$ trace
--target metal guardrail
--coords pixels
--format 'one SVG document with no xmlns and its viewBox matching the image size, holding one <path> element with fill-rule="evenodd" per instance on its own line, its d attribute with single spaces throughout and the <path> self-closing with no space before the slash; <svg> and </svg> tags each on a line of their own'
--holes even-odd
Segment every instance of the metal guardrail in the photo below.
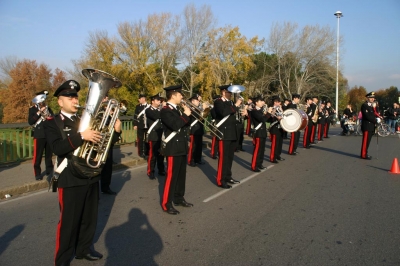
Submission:
<svg viewBox="0 0 400 266">
<path fill-rule="evenodd" d="M 33 139 L 31 136 L 31 128 L 28 123 L 21 123 L 17 124 L 4 124 L 0 125 L 0 164 L 16 162 L 23 160 L 32 159 L 33 155 Z M 121 117 L 122 127 L 122 139 L 116 144 L 119 145 L 133 143 L 136 141 L 136 132 L 133 128 L 133 124 L 132 119 L 128 119 L 131 117 Z"/>
</svg>

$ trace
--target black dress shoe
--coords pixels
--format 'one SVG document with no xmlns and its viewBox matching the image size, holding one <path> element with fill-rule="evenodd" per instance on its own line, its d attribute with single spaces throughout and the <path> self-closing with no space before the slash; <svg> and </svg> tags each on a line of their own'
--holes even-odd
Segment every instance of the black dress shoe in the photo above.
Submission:
<svg viewBox="0 0 400 266">
<path fill-rule="evenodd" d="M 165 171 L 159 171 L 158 174 L 160 176 L 165 176 L 166 175 Z"/>
<path fill-rule="evenodd" d="M 281 157 L 278 157 L 277 160 L 282 161 L 286 160 L 285 159 Z"/>
<path fill-rule="evenodd" d="M 37 180 L 38 181 L 43 179 L 43 177 L 41 176 L 35 176 L 35 180 Z"/>
<path fill-rule="evenodd" d="M 299 154 L 299 152 L 295 151 L 294 154 Z"/>
<path fill-rule="evenodd" d="M 210 157 L 215 160 L 215 159 L 219 158 L 216 156 L 212 156 L 214 157 Z"/>
<path fill-rule="evenodd" d="M 156 179 L 154 173 L 150 173 L 152 174 L 148 174 L 149 179 L 153 180 Z"/>
<path fill-rule="evenodd" d="M 118 194 L 110 189 L 107 190 L 103 191 L 102 190 L 102 194 L 114 195 Z"/>
<path fill-rule="evenodd" d="M 193 207 L 194 205 L 185 201 L 186 200 L 183 200 L 179 202 L 174 202 L 175 207 L 176 206 L 189 207 Z"/>
<path fill-rule="evenodd" d="M 187 164 L 190 166 L 193 167 L 197 166 L 196 165 L 196 163 L 192 162 Z"/>
<path fill-rule="evenodd" d="M 276 160 L 274 160 L 269 162 L 277 164 L 279 162 Z"/>
<path fill-rule="evenodd" d="M 229 189 L 233 187 L 231 186 L 226 184 L 222 184 L 224 185 L 218 186 L 225 189 Z"/>
<path fill-rule="evenodd" d="M 203 165 L 206 163 L 202 161 L 199 162 L 195 162 L 196 164 Z"/>
<path fill-rule="evenodd" d="M 261 170 L 257 168 L 253 170 L 252 168 L 253 173 L 254 172 L 261 172 Z"/>
<path fill-rule="evenodd" d="M 327 136 L 325 137 L 323 138 L 331 138 Z"/>
<path fill-rule="evenodd" d="M 76 254 L 75 259 L 80 259 L 78 260 L 85 259 L 89 261 L 94 261 L 102 259 L 103 255 L 97 252 L 89 252 L 89 253 L 82 255 L 77 255 Z"/>
<path fill-rule="evenodd" d="M 164 211 L 167 212 L 169 214 L 176 215 L 180 213 L 180 212 L 173 207 L 171 207 L 166 210 Z"/>
<path fill-rule="evenodd" d="M 261 170 L 266 169 L 266 167 L 265 166 L 261 166 L 257 168 Z"/>
<path fill-rule="evenodd" d="M 230 179 L 226 182 L 233 184 L 238 184 L 241 182 L 237 180 L 235 180 L 232 178 Z"/>
<path fill-rule="evenodd" d="M 241 151 L 245 151 L 246 150 L 242 148 L 238 149 Z"/>
</svg>

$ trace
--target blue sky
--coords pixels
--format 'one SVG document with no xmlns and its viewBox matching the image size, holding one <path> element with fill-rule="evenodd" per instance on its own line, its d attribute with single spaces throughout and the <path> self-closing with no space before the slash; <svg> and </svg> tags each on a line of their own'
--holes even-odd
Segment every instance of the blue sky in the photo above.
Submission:
<svg viewBox="0 0 400 266">
<path fill-rule="evenodd" d="M 339 0 L 333 1 L 319 0 L 247 0 L 243 1 L 209 0 L 188 1 L 178 0 L 146 0 L 83 1 L 71 0 L 67 1 L 51 0 L 30 1 L 16 0 L 0 0 L 0 58 L 15 56 L 19 59 L 28 59 L 47 64 L 53 70 L 58 67 L 63 70 L 72 68 L 71 60 L 80 58 L 91 31 L 104 30 L 111 36 L 116 35 L 117 23 L 129 21 L 145 20 L 149 14 L 165 12 L 180 14 L 188 3 L 194 2 L 198 8 L 204 4 L 209 5 L 218 21 L 218 26 L 230 25 L 239 27 L 241 33 L 248 37 L 258 36 L 267 38 L 272 24 L 285 21 L 298 23 L 300 27 L 307 25 L 329 25 L 336 33 L 337 27 L 337 19 L 333 14 L 340 9 L 344 16 L 340 20 L 340 34 L 344 40 L 340 50 L 340 66 L 351 87 L 363 85 L 369 91 L 395 86 L 400 88 L 400 0 Z"/>
</svg>

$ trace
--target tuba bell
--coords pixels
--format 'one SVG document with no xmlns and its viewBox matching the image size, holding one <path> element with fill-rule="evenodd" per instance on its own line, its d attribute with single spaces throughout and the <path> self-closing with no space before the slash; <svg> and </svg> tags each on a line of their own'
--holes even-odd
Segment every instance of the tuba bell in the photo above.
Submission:
<svg viewBox="0 0 400 266">
<path fill-rule="evenodd" d="M 88 166 L 92 168 L 99 168 L 106 161 L 108 152 L 110 148 L 114 130 L 114 126 L 119 114 L 121 108 L 119 103 L 116 99 L 111 99 L 106 102 L 103 101 L 111 88 L 120 88 L 122 84 L 118 79 L 107 73 L 96 69 L 83 69 L 82 73 L 89 81 L 89 88 L 84 109 L 79 126 L 78 132 L 82 132 L 89 128 L 100 132 L 102 139 L 98 143 L 94 143 L 87 141 L 74 151 L 73 155 L 85 159 Z"/>
</svg>

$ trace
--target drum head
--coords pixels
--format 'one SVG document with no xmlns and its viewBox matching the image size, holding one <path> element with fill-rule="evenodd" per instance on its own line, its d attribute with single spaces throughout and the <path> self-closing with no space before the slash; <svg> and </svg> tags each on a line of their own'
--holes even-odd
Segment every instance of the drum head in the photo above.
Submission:
<svg viewBox="0 0 400 266">
<path fill-rule="evenodd" d="M 293 132 L 298 130 L 301 125 L 302 121 L 300 113 L 296 110 L 294 109 L 288 109 L 284 111 L 284 117 L 281 121 L 280 123 L 283 129 L 288 132 Z"/>
</svg>

